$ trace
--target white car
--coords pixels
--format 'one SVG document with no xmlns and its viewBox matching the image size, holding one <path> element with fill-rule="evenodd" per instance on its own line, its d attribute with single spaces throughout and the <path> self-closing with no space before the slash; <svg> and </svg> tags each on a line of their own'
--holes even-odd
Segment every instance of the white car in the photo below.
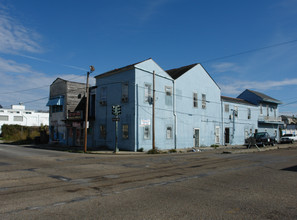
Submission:
<svg viewBox="0 0 297 220">
<path fill-rule="evenodd" d="M 285 137 L 290 139 L 294 141 L 297 141 L 297 136 L 293 134 L 285 134 L 281 137 Z"/>
</svg>

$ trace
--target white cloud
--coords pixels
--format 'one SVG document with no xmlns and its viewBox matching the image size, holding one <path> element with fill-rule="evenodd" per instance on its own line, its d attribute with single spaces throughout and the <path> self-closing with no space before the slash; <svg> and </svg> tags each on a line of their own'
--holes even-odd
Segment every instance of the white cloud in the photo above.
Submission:
<svg viewBox="0 0 297 220">
<path fill-rule="evenodd" d="M 37 43 L 40 37 L 37 33 L 30 29 L 24 26 L 6 12 L 9 10 L 2 5 L 0 5 L 0 52 L 6 53 L 27 52 L 32 52 L 37 53 L 41 51 L 41 46 Z"/>
<path fill-rule="evenodd" d="M 213 64 L 212 67 L 214 69 L 214 73 L 227 72 L 237 72 L 241 69 L 240 68 L 237 64 L 229 62 L 221 62 L 219 63 Z"/>
<path fill-rule="evenodd" d="M 228 83 L 224 83 L 220 85 L 220 87 L 222 91 L 222 93 L 226 94 L 235 95 L 239 95 L 243 90 L 247 89 L 251 89 L 263 91 L 274 89 L 286 86 L 292 86 L 296 85 L 297 87 L 297 78 L 292 78 L 294 79 L 287 79 L 275 81 L 270 80 L 268 81 L 260 81 L 262 82 L 256 81 L 241 81 L 237 80 L 229 81 Z"/>
<path fill-rule="evenodd" d="M 152 1 L 148 1 L 146 7 L 142 12 L 141 17 L 140 17 L 142 21 L 146 21 L 150 19 L 153 15 L 157 13 L 159 8 L 168 2 L 170 0 L 150 0 Z"/>
</svg>

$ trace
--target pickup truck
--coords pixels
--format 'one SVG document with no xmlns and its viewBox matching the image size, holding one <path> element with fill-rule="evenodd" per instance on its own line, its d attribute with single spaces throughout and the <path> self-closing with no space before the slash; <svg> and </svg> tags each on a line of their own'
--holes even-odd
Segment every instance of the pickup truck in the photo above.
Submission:
<svg viewBox="0 0 297 220">
<path fill-rule="evenodd" d="M 297 141 L 297 136 L 293 134 L 284 134 L 282 137 L 288 138 L 294 141 Z"/>
<path fill-rule="evenodd" d="M 261 146 L 270 145 L 274 146 L 276 142 L 276 140 L 274 136 L 270 136 L 267 132 L 258 132 L 253 134 L 248 138 L 244 141 L 248 148 L 249 147 L 253 145 Z"/>
</svg>

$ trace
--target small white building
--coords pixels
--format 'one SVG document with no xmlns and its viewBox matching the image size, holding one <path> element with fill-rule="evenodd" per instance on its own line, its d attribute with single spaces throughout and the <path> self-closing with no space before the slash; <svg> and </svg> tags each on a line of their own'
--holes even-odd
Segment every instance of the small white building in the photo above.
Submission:
<svg viewBox="0 0 297 220">
<path fill-rule="evenodd" d="M 26 110 L 24 105 L 11 105 L 11 109 L 0 108 L 0 135 L 2 132 L 2 125 L 6 124 L 11 125 L 34 126 L 49 125 L 49 113 L 41 112 L 36 112 L 32 110 Z"/>
</svg>

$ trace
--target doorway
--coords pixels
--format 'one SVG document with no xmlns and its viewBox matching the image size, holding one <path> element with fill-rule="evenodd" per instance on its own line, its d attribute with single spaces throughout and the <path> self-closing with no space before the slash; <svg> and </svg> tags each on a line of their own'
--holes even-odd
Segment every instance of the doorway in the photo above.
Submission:
<svg viewBox="0 0 297 220">
<path fill-rule="evenodd" d="M 199 129 L 195 128 L 194 131 L 193 140 L 194 138 L 194 147 L 199 147 Z"/>
<path fill-rule="evenodd" d="M 230 128 L 225 128 L 225 144 L 229 144 L 230 142 Z"/>
</svg>

